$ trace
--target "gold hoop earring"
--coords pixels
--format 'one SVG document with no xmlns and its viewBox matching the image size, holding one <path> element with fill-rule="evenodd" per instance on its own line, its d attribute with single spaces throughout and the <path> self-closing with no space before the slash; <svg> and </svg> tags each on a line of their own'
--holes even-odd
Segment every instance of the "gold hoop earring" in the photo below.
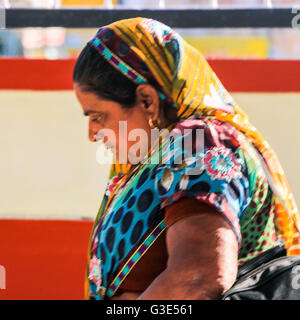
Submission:
<svg viewBox="0 0 300 320">
<path fill-rule="evenodd" d="M 157 125 L 156 127 L 153 123 L 153 121 L 151 117 L 148 122 L 151 129 L 159 129 Z M 158 125 L 160 124 L 160 121 L 157 121 Z"/>
</svg>

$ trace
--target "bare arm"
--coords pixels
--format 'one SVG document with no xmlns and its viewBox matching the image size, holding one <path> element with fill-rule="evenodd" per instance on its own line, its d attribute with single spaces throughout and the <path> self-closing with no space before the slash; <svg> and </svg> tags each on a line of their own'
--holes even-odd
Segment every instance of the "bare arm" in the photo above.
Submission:
<svg viewBox="0 0 300 320">
<path fill-rule="evenodd" d="M 221 294 L 230 288 L 236 279 L 237 271 L 238 245 L 236 237 L 228 222 L 219 214 L 219 213 L 212 211 L 186 217 L 176 222 L 167 229 L 166 239 L 169 257 L 167 267 L 137 299 L 149 300 L 150 299 L 183 300 L 187 299 L 196 300 L 207 300 L 220 298 Z"/>
</svg>

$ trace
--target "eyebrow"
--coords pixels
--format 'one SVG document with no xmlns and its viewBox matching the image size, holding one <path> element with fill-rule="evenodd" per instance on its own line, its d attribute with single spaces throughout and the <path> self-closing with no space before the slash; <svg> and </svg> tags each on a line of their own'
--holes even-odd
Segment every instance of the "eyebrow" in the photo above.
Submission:
<svg viewBox="0 0 300 320">
<path fill-rule="evenodd" d="M 91 110 L 87 110 L 83 112 L 84 116 L 87 116 L 92 113 L 98 113 L 101 111 Z"/>
</svg>

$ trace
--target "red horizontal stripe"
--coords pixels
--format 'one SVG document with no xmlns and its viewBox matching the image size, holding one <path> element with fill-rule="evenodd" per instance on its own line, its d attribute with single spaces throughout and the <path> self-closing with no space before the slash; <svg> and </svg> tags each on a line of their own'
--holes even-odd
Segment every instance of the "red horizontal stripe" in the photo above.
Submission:
<svg viewBox="0 0 300 320">
<path fill-rule="evenodd" d="M 11 58 L 2 58 L 0 61 L 0 89 L 27 90 L 70 90 L 73 88 L 72 79 L 72 73 L 75 61 L 74 59 L 57 60 L 35 59 Z"/>
<path fill-rule="evenodd" d="M 300 73 L 300 60 L 275 60 L 271 59 L 251 60 L 235 60 L 217 59 L 215 60 L 208 60 L 210 65 L 218 76 L 227 90 L 234 92 L 300 92 L 300 87 L 299 75 Z"/>
<path fill-rule="evenodd" d="M 300 92 L 300 82 L 298 78 L 300 73 L 300 60 L 276 60 L 266 59 L 260 60 L 214 59 L 208 59 L 209 63 L 224 85 L 227 90 L 233 92 Z M 27 90 L 73 90 L 72 75 L 75 59 L 55 60 L 34 59 L 12 58 L 2 58 L 0 61 L 0 89 Z"/>
<path fill-rule="evenodd" d="M 6 290 L 0 289 L 0 300 L 6 300 L 10 299 L 17 300 L 21 299 L 30 300 L 51 299 L 64 300 L 83 299 L 84 293 L 84 283 L 86 268 L 89 236 L 91 232 L 93 221 L 65 220 L 46 220 L 0 219 L 0 265 L 4 267 L 6 271 Z"/>
</svg>

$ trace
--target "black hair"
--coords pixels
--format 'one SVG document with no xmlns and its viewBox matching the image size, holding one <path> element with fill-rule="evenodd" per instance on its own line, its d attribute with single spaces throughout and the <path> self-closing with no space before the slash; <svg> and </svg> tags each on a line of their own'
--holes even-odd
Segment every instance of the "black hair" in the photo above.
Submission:
<svg viewBox="0 0 300 320">
<path fill-rule="evenodd" d="M 129 79 L 109 63 L 91 44 L 88 43 L 83 49 L 77 59 L 73 72 L 73 82 L 79 84 L 83 91 L 93 93 L 100 98 L 114 101 L 127 108 L 132 107 L 136 101 L 136 89 L 138 85 Z"/>
</svg>

